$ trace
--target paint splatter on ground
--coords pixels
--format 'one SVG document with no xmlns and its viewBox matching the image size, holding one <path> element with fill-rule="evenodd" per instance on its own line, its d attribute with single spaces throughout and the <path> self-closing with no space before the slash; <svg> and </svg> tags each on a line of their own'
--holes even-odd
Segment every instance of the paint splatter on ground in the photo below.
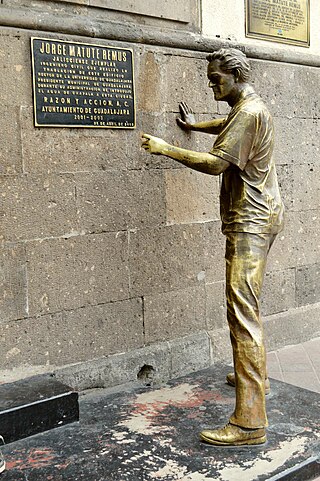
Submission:
<svg viewBox="0 0 320 481">
<path fill-rule="evenodd" d="M 81 397 L 80 408 L 80 423 L 69 425 L 5 446 L 3 450 L 9 468 L 1 477 L 1 481 L 171 481 L 264 481 L 279 473 L 320 455 L 319 409 L 320 398 L 318 394 L 275 381 L 272 384 L 272 393 L 267 400 L 270 425 L 267 444 L 263 446 L 235 448 L 218 448 L 201 443 L 198 438 L 198 432 L 204 428 L 224 425 L 232 411 L 234 404 L 234 391 L 223 382 L 229 368 L 215 365 L 213 369 L 202 371 L 171 382 L 160 388 L 143 388 L 110 394 L 105 390 L 97 390 Z M 300 477 L 305 481 L 309 477 Z"/>
</svg>

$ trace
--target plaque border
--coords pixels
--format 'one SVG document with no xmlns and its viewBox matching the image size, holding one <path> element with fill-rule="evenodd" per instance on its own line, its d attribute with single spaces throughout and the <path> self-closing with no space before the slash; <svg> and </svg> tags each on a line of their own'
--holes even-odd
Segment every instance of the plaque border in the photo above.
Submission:
<svg viewBox="0 0 320 481">
<path fill-rule="evenodd" d="M 44 127 L 63 128 L 80 128 L 111 129 L 115 129 L 132 130 L 136 128 L 136 103 L 135 80 L 134 57 L 134 52 L 132 48 L 112 46 L 93 43 L 92 44 L 88 43 L 74 41 L 68 40 L 64 40 L 60 38 L 56 38 L 38 37 L 30 36 L 31 53 L 32 75 L 33 105 L 34 113 L 34 126 L 38 128 Z M 119 50 L 127 50 L 131 52 L 132 56 L 132 73 L 134 116 L 134 125 L 129 127 L 119 126 L 114 126 L 86 125 L 82 125 L 46 124 L 37 124 L 36 97 L 35 72 L 34 57 L 34 53 L 33 40 L 55 41 L 59 41 L 63 43 L 77 44 L 82 45 L 90 45 L 103 48 L 107 48 Z"/>
<path fill-rule="evenodd" d="M 269 41 L 277 43 L 281 43 L 308 48 L 310 47 L 310 0 L 306 0 L 307 6 L 307 41 L 301 41 L 284 37 L 279 37 L 271 35 L 255 32 L 250 31 L 250 17 L 249 13 L 250 7 L 250 0 L 245 0 L 245 36 L 248 38 L 252 38 Z"/>
</svg>

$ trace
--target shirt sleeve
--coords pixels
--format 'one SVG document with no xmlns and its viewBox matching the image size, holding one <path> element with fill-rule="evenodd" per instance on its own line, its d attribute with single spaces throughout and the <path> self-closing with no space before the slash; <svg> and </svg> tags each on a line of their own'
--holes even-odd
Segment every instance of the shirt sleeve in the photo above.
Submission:
<svg viewBox="0 0 320 481">
<path fill-rule="evenodd" d="M 249 159 L 254 143 L 256 131 L 256 125 L 255 116 L 251 113 L 241 111 L 232 117 L 233 118 L 227 120 L 225 125 L 222 131 L 217 138 L 210 153 L 228 162 L 237 166 L 242 170 L 244 170 Z"/>
</svg>

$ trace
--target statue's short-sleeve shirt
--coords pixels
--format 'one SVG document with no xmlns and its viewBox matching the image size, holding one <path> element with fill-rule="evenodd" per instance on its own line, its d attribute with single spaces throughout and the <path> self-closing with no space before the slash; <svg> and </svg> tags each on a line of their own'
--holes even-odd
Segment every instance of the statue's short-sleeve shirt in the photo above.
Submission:
<svg viewBox="0 0 320 481">
<path fill-rule="evenodd" d="M 243 91 L 240 99 L 230 112 L 218 136 L 210 153 L 225 160 L 231 164 L 223 174 L 221 186 L 220 203 L 220 209 L 223 233 L 234 232 L 265 233 L 276 234 L 281 230 L 283 222 L 283 205 L 281 199 L 273 156 L 274 132 L 272 118 L 267 108 L 259 96 L 257 96 L 250 85 Z"/>
</svg>

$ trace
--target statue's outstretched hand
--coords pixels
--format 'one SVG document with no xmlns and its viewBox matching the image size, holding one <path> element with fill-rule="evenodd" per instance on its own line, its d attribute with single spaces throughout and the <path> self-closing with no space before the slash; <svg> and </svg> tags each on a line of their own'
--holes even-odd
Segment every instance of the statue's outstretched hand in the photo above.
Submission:
<svg viewBox="0 0 320 481">
<path fill-rule="evenodd" d="M 193 125 L 197 122 L 196 121 L 194 114 L 192 110 L 185 102 L 180 102 L 179 107 L 181 118 L 179 117 L 176 119 L 179 126 L 185 130 L 192 130 Z"/>
<path fill-rule="evenodd" d="M 158 155 L 163 154 L 163 148 L 168 145 L 165 141 L 159 138 L 152 136 L 148 134 L 143 134 L 142 137 L 142 144 L 141 146 L 150 153 L 152 154 L 156 154 Z"/>
</svg>

